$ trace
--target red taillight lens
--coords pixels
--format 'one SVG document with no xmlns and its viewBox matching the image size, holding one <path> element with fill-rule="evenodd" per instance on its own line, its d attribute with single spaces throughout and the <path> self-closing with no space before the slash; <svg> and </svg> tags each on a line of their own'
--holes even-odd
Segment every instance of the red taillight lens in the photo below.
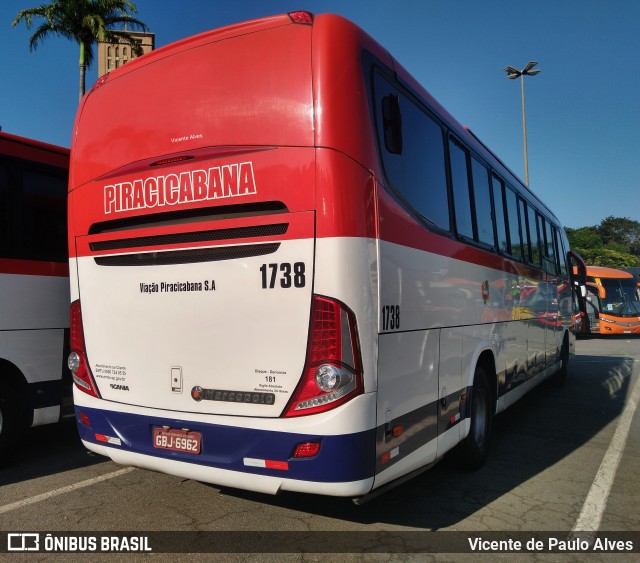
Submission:
<svg viewBox="0 0 640 563">
<path fill-rule="evenodd" d="M 355 316 L 345 305 L 335 300 L 314 295 L 312 306 L 309 339 L 306 363 L 302 378 L 284 413 L 285 417 L 301 416 L 326 411 L 346 402 L 363 391 L 361 364 Z"/>
<path fill-rule="evenodd" d="M 312 457 L 318 454 L 320 450 L 320 442 L 306 442 L 297 444 L 291 457 L 295 459 Z"/>
<path fill-rule="evenodd" d="M 83 331 L 80 301 L 76 300 L 71 304 L 70 311 L 70 339 L 71 351 L 67 362 L 77 388 L 88 394 L 100 398 L 99 393 L 87 361 Z"/>
<path fill-rule="evenodd" d="M 313 24 L 313 14 L 309 12 L 305 11 L 295 11 L 288 14 L 293 23 L 311 25 Z"/>
</svg>

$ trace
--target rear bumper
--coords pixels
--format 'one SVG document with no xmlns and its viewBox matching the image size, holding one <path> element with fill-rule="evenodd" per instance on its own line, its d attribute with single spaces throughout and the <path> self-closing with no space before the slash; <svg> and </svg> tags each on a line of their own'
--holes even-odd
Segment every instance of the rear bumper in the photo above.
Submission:
<svg viewBox="0 0 640 563">
<path fill-rule="evenodd" d="M 87 449 L 111 458 L 116 463 L 135 466 L 214 484 L 273 494 L 284 490 L 337 496 L 356 497 L 368 493 L 373 486 L 375 447 L 375 429 L 349 434 L 334 435 L 304 434 L 205 423 L 77 406 L 76 412 L 80 436 Z M 202 434 L 202 447 L 199 455 L 153 448 L 153 427 L 188 428 Z M 309 441 L 321 441 L 320 452 L 313 458 L 291 459 L 296 444 Z M 90 427 L 81 421 L 80 412 L 90 421 Z"/>
</svg>

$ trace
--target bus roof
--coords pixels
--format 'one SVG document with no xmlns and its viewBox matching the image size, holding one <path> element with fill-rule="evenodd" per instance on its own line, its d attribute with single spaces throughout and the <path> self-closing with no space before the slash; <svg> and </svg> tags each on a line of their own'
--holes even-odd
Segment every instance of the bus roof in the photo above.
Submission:
<svg viewBox="0 0 640 563">
<path fill-rule="evenodd" d="M 629 272 L 617 269 L 607 267 L 593 266 L 587 266 L 587 275 L 590 276 L 604 278 L 633 278 L 634 276 Z"/>
<path fill-rule="evenodd" d="M 288 13 L 225 26 L 183 39 L 137 58 L 101 78 L 83 100 L 77 116 L 83 115 L 83 131 L 74 130 L 74 150 L 83 155 L 84 170 L 72 170 L 70 189 L 152 156 L 207 146 L 278 145 L 331 147 L 346 154 L 367 168 L 375 169 L 377 159 L 371 148 L 374 144 L 370 123 L 370 109 L 362 103 L 362 93 L 367 87 L 362 67 L 362 54 L 368 52 L 393 72 L 401 83 L 431 107 L 445 124 L 508 182 L 519 188 L 534 205 L 551 217 L 556 216 L 501 160 L 433 98 L 389 52 L 357 25 L 336 14 L 321 14 L 310 17 L 311 24 L 296 22 Z M 283 29 L 272 37 L 285 37 L 285 28 L 293 26 L 311 31 L 279 52 L 270 41 L 260 39 L 261 32 Z M 293 58 L 287 70 L 272 57 L 269 64 L 260 61 L 271 48 L 275 56 Z M 124 116 L 117 111 L 124 96 L 138 106 Z M 185 133 L 203 139 L 197 143 L 168 141 L 182 140 Z M 318 120 L 319 107 L 333 119 Z M 117 137 L 122 146 L 116 147 L 111 141 Z M 236 115 L 236 123 L 232 125 L 227 117 Z M 249 48 L 260 56 L 249 56 Z M 140 76 L 130 81 L 132 73 Z"/>
<path fill-rule="evenodd" d="M 16 135 L 4 132 L 0 132 L 0 140 L 8 143 L 12 143 L 18 151 L 20 146 L 27 147 L 31 147 L 44 150 L 65 156 L 69 156 L 69 149 L 61 146 L 55 145 L 40 141 Z M 8 146 L 7 144 L 3 143 L 3 147 Z M 3 150 L 3 154 L 7 153 Z"/>
</svg>

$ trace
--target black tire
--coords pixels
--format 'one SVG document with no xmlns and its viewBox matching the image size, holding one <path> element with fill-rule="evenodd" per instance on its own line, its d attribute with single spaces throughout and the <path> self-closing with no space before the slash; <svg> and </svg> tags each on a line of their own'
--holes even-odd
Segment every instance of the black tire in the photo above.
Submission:
<svg viewBox="0 0 640 563">
<path fill-rule="evenodd" d="M 551 381 L 554 386 L 559 387 L 563 387 L 566 383 L 568 367 L 569 355 L 569 349 L 568 340 L 565 335 L 561 351 L 561 366 L 559 370 L 551 377 Z"/>
<path fill-rule="evenodd" d="M 492 426 L 493 410 L 491 402 L 491 391 L 488 382 L 487 375 L 483 367 L 479 365 L 476 368 L 471 396 L 470 418 L 471 424 L 470 431 L 463 444 L 463 463 L 468 469 L 475 470 L 481 467 L 486 459 L 489 447 Z"/>
<path fill-rule="evenodd" d="M 7 461 L 7 455 L 16 444 L 19 437 L 24 428 L 24 420 L 23 411 L 20 407 L 21 403 L 20 396 L 11 382 L 3 381 L 0 384 L 0 463 Z"/>
</svg>

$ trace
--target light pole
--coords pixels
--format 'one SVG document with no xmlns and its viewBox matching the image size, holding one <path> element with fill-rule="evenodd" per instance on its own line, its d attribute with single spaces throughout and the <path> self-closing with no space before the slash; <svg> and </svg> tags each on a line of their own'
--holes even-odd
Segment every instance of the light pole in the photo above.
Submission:
<svg viewBox="0 0 640 563">
<path fill-rule="evenodd" d="M 521 79 L 522 116 L 523 136 L 524 163 L 525 185 L 529 186 L 528 169 L 527 142 L 526 129 L 525 99 L 524 90 L 524 75 L 532 76 L 541 72 L 541 69 L 531 70 L 537 65 L 537 61 L 530 61 L 521 71 L 511 66 L 507 66 L 503 69 L 507 74 L 507 78 L 512 80 L 520 77 Z"/>
</svg>

